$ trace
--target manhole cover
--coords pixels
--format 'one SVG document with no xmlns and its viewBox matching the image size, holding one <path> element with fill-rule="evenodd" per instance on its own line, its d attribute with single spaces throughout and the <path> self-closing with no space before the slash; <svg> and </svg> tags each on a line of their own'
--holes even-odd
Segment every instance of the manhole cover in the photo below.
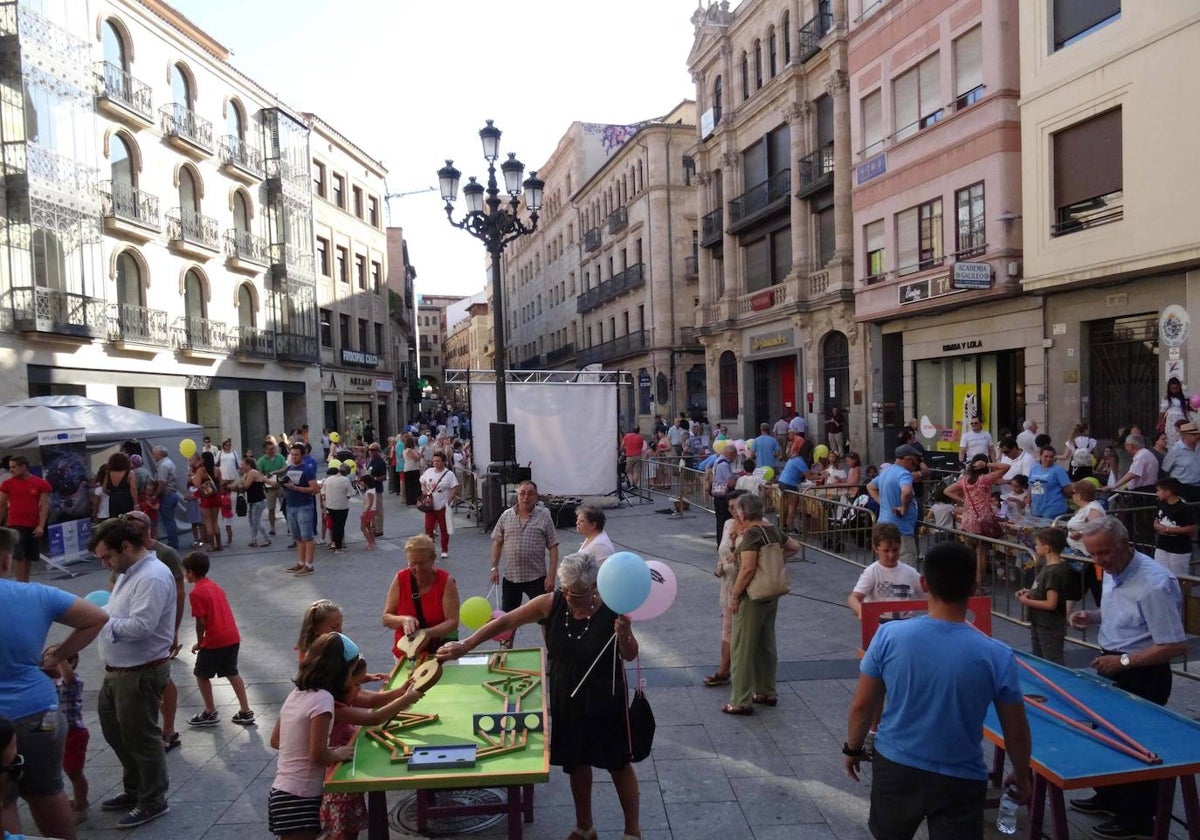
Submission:
<svg viewBox="0 0 1200 840">
<path fill-rule="evenodd" d="M 418 829 L 417 810 L 417 796 L 413 794 L 400 801 L 389 815 L 389 823 L 392 828 L 412 834 L 421 834 L 434 837 L 482 832 L 506 818 L 506 813 L 480 815 L 476 814 L 460 816 L 432 816 L 427 819 L 426 829 L 422 832 Z M 432 792 L 433 805 L 444 806 L 498 805 L 507 802 L 502 791 L 492 789 L 466 789 L 460 790 Z"/>
</svg>

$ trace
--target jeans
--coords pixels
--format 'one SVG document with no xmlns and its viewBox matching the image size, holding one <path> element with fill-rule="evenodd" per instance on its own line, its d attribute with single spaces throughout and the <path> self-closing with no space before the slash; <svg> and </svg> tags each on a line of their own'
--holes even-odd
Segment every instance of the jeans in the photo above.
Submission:
<svg viewBox="0 0 1200 840">
<path fill-rule="evenodd" d="M 260 543 L 261 544 L 270 540 L 262 523 L 262 519 L 263 513 L 266 507 L 266 499 L 256 502 L 251 502 L 248 507 L 248 516 L 251 533 L 251 541 Z"/>
<path fill-rule="evenodd" d="M 301 504 L 288 507 L 286 512 L 288 526 L 293 539 L 299 542 L 307 542 L 315 539 L 315 512 L 312 504 Z"/>
<path fill-rule="evenodd" d="M 180 496 L 174 489 L 167 489 L 160 498 L 159 517 L 163 525 L 165 534 L 165 542 L 177 551 L 179 547 L 178 526 L 177 519 Z"/>
<path fill-rule="evenodd" d="M 139 671 L 105 673 L 98 700 L 98 712 L 103 735 L 121 762 L 124 792 L 137 798 L 137 806 L 144 810 L 156 810 L 163 806 L 169 786 L 166 759 L 159 719 L 159 712 L 162 695 L 170 677 L 170 666 L 165 662 L 157 666 Z"/>
</svg>

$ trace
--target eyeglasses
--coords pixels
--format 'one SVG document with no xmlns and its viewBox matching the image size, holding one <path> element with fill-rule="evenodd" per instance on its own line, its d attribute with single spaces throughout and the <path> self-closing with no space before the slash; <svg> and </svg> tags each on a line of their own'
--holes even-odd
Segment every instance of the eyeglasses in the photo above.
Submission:
<svg viewBox="0 0 1200 840">
<path fill-rule="evenodd" d="M 13 763 L 9 765 L 0 765 L 0 775 L 7 775 L 13 783 L 19 781 L 23 773 L 25 762 L 23 755 L 17 754 L 14 758 Z"/>
<path fill-rule="evenodd" d="M 565 598 L 569 600 L 575 601 L 590 597 L 592 593 L 591 589 L 579 593 L 566 589 L 561 589 L 562 592 Z"/>
</svg>

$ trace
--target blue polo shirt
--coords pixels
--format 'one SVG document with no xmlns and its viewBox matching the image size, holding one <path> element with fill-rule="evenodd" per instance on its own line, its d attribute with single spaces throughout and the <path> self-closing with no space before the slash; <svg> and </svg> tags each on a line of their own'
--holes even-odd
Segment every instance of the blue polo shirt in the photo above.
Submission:
<svg viewBox="0 0 1200 840">
<path fill-rule="evenodd" d="M 788 459 L 778 477 L 778 482 L 782 484 L 786 484 L 798 487 L 800 483 L 804 480 L 804 476 L 808 469 L 808 465 L 802 457 L 797 455 Z"/>
<path fill-rule="evenodd" d="M 754 459 L 758 467 L 771 467 L 773 470 L 776 466 L 776 454 L 778 450 L 778 441 L 772 436 L 768 434 L 764 434 L 754 439 Z"/>
<path fill-rule="evenodd" d="M 1072 483 L 1066 471 L 1056 464 L 1048 468 L 1039 463 L 1032 467 L 1028 475 L 1030 490 L 1031 507 L 1035 516 L 1043 518 L 1053 518 L 1067 513 L 1067 501 L 1062 491 Z"/>
<path fill-rule="evenodd" d="M 915 527 L 917 520 L 917 505 L 915 496 L 910 502 L 904 517 L 897 515 L 892 509 L 901 505 L 902 491 L 904 486 L 913 486 L 912 475 L 903 465 L 893 464 L 881 472 L 870 484 L 876 487 L 880 497 L 880 510 L 878 520 L 879 524 L 888 523 L 896 525 L 902 535 L 911 536 L 915 534 Z"/>
<path fill-rule="evenodd" d="M 1177 578 L 1167 569 L 1146 555 L 1135 551 L 1132 560 L 1118 575 L 1104 574 L 1101 619 L 1098 641 L 1103 650 L 1131 653 L 1159 644 L 1174 644 L 1185 640 L 1181 617 L 1181 591 Z"/>
</svg>

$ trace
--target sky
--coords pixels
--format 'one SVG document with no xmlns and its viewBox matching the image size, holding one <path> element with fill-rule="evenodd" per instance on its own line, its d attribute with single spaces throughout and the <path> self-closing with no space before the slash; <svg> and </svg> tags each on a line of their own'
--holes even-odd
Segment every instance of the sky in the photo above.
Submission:
<svg viewBox="0 0 1200 840">
<path fill-rule="evenodd" d="M 694 39 L 690 19 L 698 0 L 608 0 L 604 4 L 559 0 L 510 0 L 506 4 L 479 0 L 339 0 L 167 0 L 194 23 L 232 51 L 231 63 L 295 110 L 313 112 L 386 166 L 388 192 L 401 193 L 437 186 L 436 171 L 451 157 L 464 176 L 487 177 L 478 132 L 488 118 L 503 132 L 500 142 L 502 159 L 514 151 L 529 171 L 545 162 L 572 121 L 625 124 L 664 115 L 683 99 L 696 97 L 686 61 Z M 437 190 L 391 199 L 391 225 L 404 227 L 418 292 L 468 295 L 484 288 L 484 244 L 448 224 Z"/>
</svg>

